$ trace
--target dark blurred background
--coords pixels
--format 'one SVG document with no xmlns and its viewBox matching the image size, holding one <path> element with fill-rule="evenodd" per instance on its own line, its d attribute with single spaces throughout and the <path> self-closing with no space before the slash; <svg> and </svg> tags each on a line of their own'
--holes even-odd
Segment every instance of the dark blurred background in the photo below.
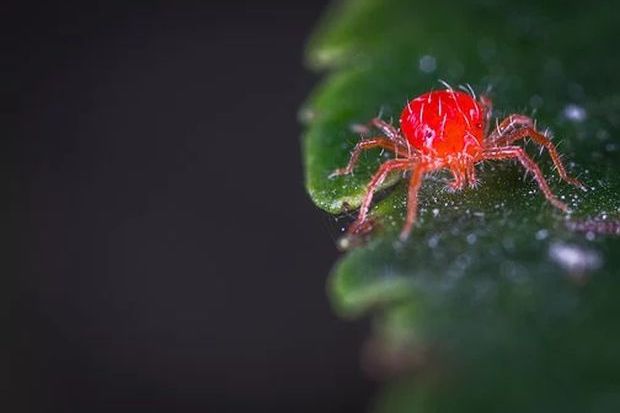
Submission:
<svg viewBox="0 0 620 413">
<path fill-rule="evenodd" d="M 4 338 L 2 412 L 129 412 L 186 411 L 363 412 L 374 385 L 364 379 L 359 367 L 359 351 L 368 326 L 336 319 L 325 294 L 325 279 L 337 256 L 333 241 L 337 226 L 313 206 L 304 191 L 296 110 L 319 79 L 302 67 L 303 46 L 327 1 L 162 1 L 8 2 L 2 8 L 2 78 L 3 170 L 6 177 L 3 230 L 8 239 L 6 260 L 5 285 Z"/>
</svg>

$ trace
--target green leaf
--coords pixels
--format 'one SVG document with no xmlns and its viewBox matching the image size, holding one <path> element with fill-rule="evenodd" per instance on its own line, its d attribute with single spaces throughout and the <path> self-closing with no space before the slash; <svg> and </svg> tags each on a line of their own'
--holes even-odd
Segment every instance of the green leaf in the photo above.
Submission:
<svg viewBox="0 0 620 413">
<path fill-rule="evenodd" d="M 354 175 L 328 179 L 330 172 L 346 164 L 352 148 L 359 139 L 352 127 L 382 113 L 383 119 L 397 118 L 406 100 L 440 86 L 438 78 L 453 84 L 468 83 L 481 92 L 490 87 L 497 118 L 516 112 L 536 116 L 539 128 L 549 128 L 572 174 L 584 181 L 589 190 L 585 193 L 556 179 L 547 155 L 528 143 L 527 149 L 541 165 L 553 188 L 575 211 L 567 216 L 549 206 L 533 181 L 515 163 L 489 162 L 479 168 L 480 187 L 452 194 L 444 190 L 448 175 L 439 173 L 426 178 L 420 196 L 419 219 L 408 242 L 397 242 L 405 211 L 406 192 L 397 175 L 387 182 L 385 197 L 375 204 L 372 215 L 381 224 L 368 243 L 345 254 L 331 273 L 329 289 L 336 311 L 349 318 L 369 313 L 376 320 L 375 335 L 406 360 L 417 360 L 405 374 L 393 379 L 379 399 L 375 409 L 388 412 L 553 411 L 620 411 L 620 210 L 620 56 L 616 44 L 620 38 L 619 9 L 615 2 L 537 1 L 464 1 L 348 0 L 333 5 L 310 40 L 306 58 L 310 66 L 328 73 L 299 113 L 306 127 L 303 139 L 307 189 L 315 204 L 329 212 L 338 213 L 358 206 L 372 172 L 390 155 L 374 151 L 365 152 Z"/>
</svg>

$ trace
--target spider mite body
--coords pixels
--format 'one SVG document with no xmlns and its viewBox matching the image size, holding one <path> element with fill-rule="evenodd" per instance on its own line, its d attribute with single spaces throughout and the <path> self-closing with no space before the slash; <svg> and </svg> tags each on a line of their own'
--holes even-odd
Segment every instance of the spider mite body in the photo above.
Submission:
<svg viewBox="0 0 620 413">
<path fill-rule="evenodd" d="M 436 91 L 424 94 L 408 102 L 402 112 L 400 120 L 401 131 L 408 143 L 416 149 L 421 154 L 441 158 L 464 154 L 475 156 L 482 148 L 484 133 L 483 128 L 486 108 L 469 95 L 462 92 Z"/>
<path fill-rule="evenodd" d="M 567 182 L 584 189 L 581 183 L 568 175 L 552 142 L 543 134 L 537 131 L 532 118 L 519 114 L 512 114 L 497 124 L 496 129 L 489 129 L 492 103 L 489 98 L 454 90 L 449 88 L 445 90 L 428 92 L 409 101 L 402 110 L 399 129 L 376 117 L 369 124 L 380 131 L 379 135 L 364 139 L 357 144 L 346 167 L 336 170 L 331 176 L 345 175 L 351 173 L 362 151 L 378 147 L 392 151 L 395 156 L 381 165 L 368 184 L 357 219 L 348 230 L 349 235 L 358 234 L 368 227 L 368 213 L 374 193 L 389 174 L 394 171 L 410 171 L 406 220 L 400 235 L 401 241 L 407 238 L 416 220 L 419 189 L 426 173 L 447 168 L 454 177 L 448 188 L 459 191 L 466 185 L 473 187 L 477 185 L 475 165 L 481 161 L 515 159 L 529 172 L 533 175 L 546 199 L 554 206 L 566 212 L 569 208 L 553 194 L 539 167 L 516 142 L 528 137 L 548 151 L 560 177 Z"/>
</svg>

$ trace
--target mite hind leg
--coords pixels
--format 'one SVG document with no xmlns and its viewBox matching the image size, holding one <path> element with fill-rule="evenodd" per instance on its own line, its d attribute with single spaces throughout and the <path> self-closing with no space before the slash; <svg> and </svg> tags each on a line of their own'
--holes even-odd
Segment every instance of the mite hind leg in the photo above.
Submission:
<svg viewBox="0 0 620 413">
<path fill-rule="evenodd" d="M 344 175 L 351 174 L 359 159 L 359 157 L 363 151 L 380 147 L 392 151 L 398 156 L 403 154 L 403 149 L 392 141 L 386 138 L 380 137 L 371 138 L 360 141 L 355 147 L 351 153 L 350 159 L 346 167 L 337 169 L 330 174 L 328 178 Z"/>
</svg>

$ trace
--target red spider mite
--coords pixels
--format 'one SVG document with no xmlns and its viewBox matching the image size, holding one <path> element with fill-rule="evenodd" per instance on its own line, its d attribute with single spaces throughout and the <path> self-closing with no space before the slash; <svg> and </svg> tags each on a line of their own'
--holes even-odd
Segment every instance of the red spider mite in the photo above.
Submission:
<svg viewBox="0 0 620 413">
<path fill-rule="evenodd" d="M 472 89 L 468 88 L 468 93 L 454 90 L 446 84 L 447 89 L 425 93 L 409 101 L 402 110 L 399 129 L 379 118 L 373 119 L 369 124 L 380 131 L 381 135 L 364 139 L 357 144 L 352 152 L 348 165 L 333 172 L 329 177 L 351 174 L 362 151 L 373 148 L 382 148 L 393 152 L 395 156 L 381 164 L 368 184 L 357 219 L 348 229 L 348 235 L 356 235 L 367 231 L 370 226 L 368 212 L 375 192 L 391 171 L 410 171 L 406 219 L 400 235 L 402 242 L 408 238 L 416 219 L 418 203 L 418 193 L 425 174 L 436 170 L 447 169 L 452 173 L 453 179 L 449 186 L 450 190 L 461 190 L 467 183 L 471 188 L 477 185 L 475 165 L 482 161 L 516 159 L 527 171 L 532 173 L 546 199 L 555 207 L 565 212 L 569 211 L 568 206 L 553 194 L 539 167 L 527 154 L 522 147 L 513 144 L 518 141 L 528 137 L 548 151 L 560 177 L 565 181 L 585 190 L 584 186 L 576 179 L 568 176 L 555 146 L 545 135 L 537 131 L 532 118 L 519 114 L 512 114 L 496 124 L 496 128 L 490 129 L 492 100 L 485 96 L 476 97 Z"/>
</svg>

